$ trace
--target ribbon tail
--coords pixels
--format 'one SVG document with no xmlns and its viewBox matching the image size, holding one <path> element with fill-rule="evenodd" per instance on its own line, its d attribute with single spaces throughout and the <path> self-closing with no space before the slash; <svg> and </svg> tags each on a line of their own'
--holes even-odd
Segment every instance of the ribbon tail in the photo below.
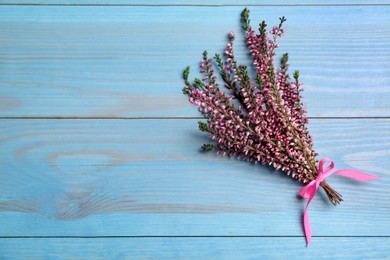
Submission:
<svg viewBox="0 0 390 260">
<path fill-rule="evenodd" d="M 310 244 L 312 235 L 312 231 L 309 220 L 308 211 L 308 207 L 311 200 L 309 200 L 306 206 L 303 217 L 304 231 L 306 239 L 306 246 L 308 247 Z"/>
<path fill-rule="evenodd" d="M 381 177 L 354 170 L 346 169 L 341 169 L 336 171 L 332 174 L 336 174 L 345 177 L 349 178 L 354 179 L 361 182 L 365 182 L 378 179 Z"/>
<path fill-rule="evenodd" d="M 304 191 L 306 192 L 302 195 L 305 195 L 305 198 L 308 198 L 308 202 L 307 202 L 303 216 L 303 226 L 306 240 L 307 248 L 310 244 L 312 235 L 312 231 L 309 219 L 308 213 L 308 209 L 309 205 L 314 197 L 318 189 L 319 183 L 315 182 L 314 181 L 313 185 L 307 185 L 307 187 Z"/>
</svg>

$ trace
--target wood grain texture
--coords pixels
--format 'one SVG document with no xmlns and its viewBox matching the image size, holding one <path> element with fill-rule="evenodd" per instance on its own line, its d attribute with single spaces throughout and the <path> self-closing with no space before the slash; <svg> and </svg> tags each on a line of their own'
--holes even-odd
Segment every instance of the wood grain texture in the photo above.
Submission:
<svg viewBox="0 0 390 260">
<path fill-rule="evenodd" d="M 187 64 L 195 68 L 203 50 L 208 49 L 211 53 L 222 52 L 226 41 L 226 33 L 232 30 L 240 32 L 239 15 L 243 7 L 208 7 L 180 6 L 174 7 L 116 6 L 0 6 L 0 113 L 1 117 L 65 116 L 90 117 L 198 116 L 196 109 L 188 103 L 181 93 L 182 86 L 181 71 Z M 281 41 L 280 53 L 289 51 L 292 66 L 290 70 L 299 69 L 305 86 L 305 98 L 310 116 L 321 117 L 390 117 L 389 51 L 390 33 L 389 6 L 262 6 L 251 7 L 253 24 L 264 19 L 270 24 L 276 23 L 279 16 L 285 15 L 288 20 L 286 25 L 287 35 Z M 250 64 L 241 35 L 236 47 L 240 61 Z"/>
<path fill-rule="evenodd" d="M 283 174 L 277 174 L 269 168 L 211 154 L 199 153 L 199 147 L 209 138 L 196 130 L 196 120 L 0 120 L 0 221 L 0 236 L 71 236 L 118 235 L 133 236 L 166 235 L 225 235 L 302 236 L 301 215 L 305 202 L 297 198 L 297 192 L 301 185 Z M 368 183 L 359 183 L 339 177 L 334 177 L 329 181 L 333 187 L 344 195 L 345 203 L 337 207 L 332 206 L 322 193 L 315 199 L 310 212 L 315 235 L 328 236 L 390 236 L 390 183 L 389 179 L 390 129 L 390 120 L 372 120 L 313 120 L 310 125 L 315 141 L 317 151 L 324 157 L 334 158 L 337 168 L 353 168 L 376 174 L 384 178 L 379 181 Z"/>
<path fill-rule="evenodd" d="M 390 37 L 390 3 L 384 0 L 254 1 L 147 0 L 41 0 L 0 0 L 0 127 L 0 259 L 329 259 L 388 259 L 390 252 L 390 159 L 390 111 L 389 41 Z M 181 70 L 189 64 L 193 68 L 192 76 L 198 75 L 195 71 L 203 50 L 221 53 L 226 43 L 226 33 L 232 30 L 239 36 L 236 46 L 239 60 L 250 65 L 240 31 L 239 14 L 246 5 L 251 8 L 253 25 L 264 19 L 271 25 L 283 14 L 287 17 L 287 35 L 281 41 L 279 53 L 290 52 L 291 70 L 299 69 L 305 86 L 305 100 L 311 117 L 354 117 L 349 119 L 315 119 L 310 122 L 310 132 L 314 134 L 315 146 L 320 155 L 334 159 L 337 168 L 352 168 L 379 175 L 382 179 L 369 183 L 360 183 L 334 176 L 328 181 L 346 199 L 339 207 L 332 207 L 322 191 L 317 195 L 309 210 L 314 237 L 310 248 L 305 248 L 301 219 L 305 202 L 296 196 L 301 185 L 290 178 L 269 168 L 198 151 L 201 144 L 209 142 L 207 136 L 198 133 L 195 119 L 179 119 L 200 116 L 181 94 Z M 125 118 L 153 117 L 149 120 L 118 120 L 119 116 Z M 63 120 L 58 118 L 81 118 Z"/>
<path fill-rule="evenodd" d="M 110 238 L 34 239 L 0 239 L 0 255 L 6 259 L 28 260 L 43 259 L 214 259 L 292 259 L 329 259 L 331 253 L 331 259 L 387 259 L 390 253 L 389 238 L 313 238 L 314 243 L 309 249 L 301 246 L 301 238 L 278 237 L 254 238 L 230 238 Z"/>
</svg>

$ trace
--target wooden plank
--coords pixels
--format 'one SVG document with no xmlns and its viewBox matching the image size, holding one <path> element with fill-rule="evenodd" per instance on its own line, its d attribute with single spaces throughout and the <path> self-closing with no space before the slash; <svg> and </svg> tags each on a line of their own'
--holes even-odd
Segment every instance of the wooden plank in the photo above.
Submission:
<svg viewBox="0 0 390 260">
<path fill-rule="evenodd" d="M 15 4 L 16 5 L 103 5 L 107 6 L 118 5 L 156 6 L 173 6 L 177 5 L 184 6 L 189 6 L 193 5 L 202 6 L 235 6 L 239 5 L 244 6 L 260 6 L 269 5 L 273 6 L 278 5 L 292 5 L 296 6 L 305 5 L 321 6 L 326 5 L 388 5 L 389 1 L 381 0 L 370 1 L 364 0 L 346 0 L 342 1 L 330 0 L 315 0 L 317 1 L 309 0 L 302 1 L 294 0 L 266 0 L 259 1 L 253 0 L 235 0 L 237 1 L 229 0 L 208 0 L 207 2 L 199 0 L 164 0 L 163 2 L 158 0 L 149 0 L 145 1 L 135 0 L 117 0 L 113 1 L 103 0 L 50 0 L 52 1 L 44 0 L 0 0 L 0 4 L 7 5 Z"/>
<path fill-rule="evenodd" d="M 390 238 L 374 238 L 338 237 L 320 238 L 314 237 L 312 245 L 308 248 L 305 247 L 302 238 L 290 237 L 259 237 L 251 238 L 245 237 L 211 238 L 207 237 L 195 238 L 174 238 L 74 238 L 66 239 L 62 238 L 42 239 L 33 238 L 29 239 L 0 239 L 0 255 L 6 259 L 109 259 L 239 259 L 329 259 L 330 254 L 333 259 L 388 259 L 390 252 Z"/>
<path fill-rule="evenodd" d="M 239 17 L 242 7 L 155 7 L 129 6 L 113 7 L 73 6 L 69 7 L 43 6 L 0 6 L 0 27 L 0 113 L 0 117 L 53 117 L 57 116 L 102 117 L 198 116 L 196 109 L 188 103 L 181 93 L 182 86 L 181 71 L 187 64 L 195 68 L 203 50 L 208 49 L 211 53 L 222 52 L 226 41 L 226 33 L 231 30 L 240 32 Z M 390 31 L 389 16 L 390 6 L 338 6 L 316 7 L 311 6 L 279 7 L 251 7 L 253 24 L 265 18 L 269 24 L 276 23 L 279 16 L 285 15 L 288 20 L 286 37 L 282 39 L 280 53 L 289 51 L 292 69 L 300 69 L 302 79 L 306 87 L 305 98 L 310 116 L 323 117 L 390 117 L 389 58 Z M 245 51 L 242 35 L 237 40 L 236 50 L 244 64 L 250 63 Z"/>
<path fill-rule="evenodd" d="M 201 144 L 208 142 L 208 137 L 196 130 L 196 120 L 0 120 L 0 236 L 86 236 L 107 235 L 119 236 L 180 235 L 223 235 L 302 236 L 301 215 L 306 202 L 297 198 L 297 193 L 301 185 L 283 174 L 275 174 L 273 169 L 215 155 L 198 152 Z M 390 236 L 390 183 L 389 179 L 390 120 L 312 120 L 310 127 L 314 136 L 316 150 L 321 156 L 332 158 L 336 164 L 336 168 L 353 168 L 382 176 L 381 180 L 369 183 L 359 183 L 336 176 L 329 180 L 330 184 L 344 196 L 345 202 L 337 207 L 332 206 L 322 193 L 316 197 L 310 208 L 310 214 L 314 236 Z"/>
</svg>

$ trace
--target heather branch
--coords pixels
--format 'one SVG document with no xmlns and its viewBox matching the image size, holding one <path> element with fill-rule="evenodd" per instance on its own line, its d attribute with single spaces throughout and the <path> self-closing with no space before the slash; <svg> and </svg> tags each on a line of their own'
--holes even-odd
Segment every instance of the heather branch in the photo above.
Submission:
<svg viewBox="0 0 390 260">
<path fill-rule="evenodd" d="M 242 27 L 247 33 L 246 40 L 248 48 L 253 58 L 253 64 L 256 69 L 255 81 L 256 85 L 252 82 L 246 66 L 239 66 L 234 56 L 233 44 L 235 37 L 234 33 L 229 33 L 230 41 L 225 49 L 225 61 L 217 54 L 213 57 L 224 85 L 232 93 L 227 95 L 222 90 L 213 69 L 213 60 L 208 58 L 205 50 L 200 66 L 203 79 L 195 79 L 192 86 L 188 80 L 189 66 L 184 70 L 183 77 L 186 85 L 182 92 L 189 96 L 189 101 L 198 106 L 200 111 L 207 120 L 207 123 L 199 122 L 200 131 L 207 132 L 217 144 L 206 144 L 201 147 L 202 151 L 209 151 L 214 150 L 218 153 L 229 154 L 256 163 L 269 164 L 284 171 L 289 175 L 305 183 L 315 179 L 317 172 L 315 151 L 312 149 L 313 143 L 306 126 L 308 121 L 306 117 L 306 112 L 301 102 L 299 76 L 299 71 L 293 73 L 294 82 L 290 82 L 288 72 L 288 53 L 282 56 L 280 68 L 275 69 L 274 65 L 275 49 L 279 47 L 275 41 L 285 33 L 282 26 L 286 19 L 281 16 L 279 25 L 272 28 L 270 33 L 274 36 L 269 40 L 265 21 L 259 24 L 259 34 L 255 33 L 250 26 L 249 15 L 249 10 L 245 8 L 241 15 Z M 321 184 L 332 203 L 337 204 L 342 200 L 340 195 L 325 182 Z M 239 101 L 240 106 L 236 106 L 232 99 Z"/>
<path fill-rule="evenodd" d="M 231 80 L 231 74 L 229 69 L 224 66 L 224 65 L 221 58 L 219 54 L 215 54 L 214 58 L 218 66 L 222 78 L 225 83 L 225 85 L 233 95 L 240 103 L 241 105 L 245 104 L 243 102 L 243 98 L 237 90 L 236 84 L 235 82 Z"/>
</svg>

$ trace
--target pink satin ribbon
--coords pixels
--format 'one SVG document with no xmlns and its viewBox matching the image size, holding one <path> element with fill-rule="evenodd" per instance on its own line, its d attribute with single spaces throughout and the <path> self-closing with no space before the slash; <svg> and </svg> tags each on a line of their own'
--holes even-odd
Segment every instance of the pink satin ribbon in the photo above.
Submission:
<svg viewBox="0 0 390 260">
<path fill-rule="evenodd" d="M 312 230 L 310 224 L 308 214 L 308 207 L 310 203 L 314 197 L 320 185 L 320 183 L 330 176 L 334 174 L 354 179 L 359 181 L 364 182 L 372 180 L 379 179 L 380 177 L 361 172 L 353 170 L 347 169 L 343 169 L 332 172 L 331 171 L 334 167 L 334 162 L 326 157 L 320 161 L 318 170 L 318 174 L 315 180 L 314 180 L 309 183 L 298 192 L 304 198 L 308 199 L 308 201 L 304 213 L 303 219 L 304 229 L 307 245 L 308 247 L 310 244 L 312 234 Z M 330 165 L 324 169 L 324 164 L 330 162 Z"/>
</svg>

